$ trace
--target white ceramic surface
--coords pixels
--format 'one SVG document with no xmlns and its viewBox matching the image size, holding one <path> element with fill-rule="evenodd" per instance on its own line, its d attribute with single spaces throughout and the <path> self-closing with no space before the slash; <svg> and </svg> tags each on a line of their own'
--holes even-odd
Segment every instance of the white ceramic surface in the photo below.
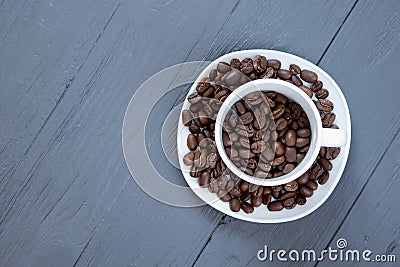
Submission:
<svg viewBox="0 0 400 267">
<path fill-rule="evenodd" d="M 216 199 L 216 195 L 209 192 L 207 188 L 199 188 L 197 178 L 192 178 L 189 174 L 190 168 L 183 164 L 182 158 L 189 150 L 186 145 L 187 136 L 191 132 L 179 121 L 177 139 L 178 153 L 180 165 L 184 177 L 188 184 L 199 197 L 218 210 L 233 217 L 244 220 L 261 223 L 277 223 L 295 220 L 303 217 L 311 213 L 323 204 L 333 191 L 340 179 L 346 164 L 350 148 L 351 132 L 351 126 L 349 110 L 343 94 L 339 87 L 336 83 L 328 74 L 312 63 L 299 57 L 279 51 L 258 49 L 252 50 L 237 51 L 227 54 L 217 59 L 208 66 L 200 75 L 198 80 L 204 77 L 207 77 L 210 70 L 216 67 L 217 63 L 221 61 L 229 62 L 233 58 L 237 58 L 241 60 L 247 57 L 255 58 L 253 57 L 259 54 L 264 56 L 268 59 L 279 59 L 282 63 L 282 68 L 288 69 L 290 64 L 296 64 L 302 68 L 311 70 L 318 74 L 319 79 L 330 92 L 328 99 L 332 101 L 335 105 L 333 112 L 337 115 L 335 122 L 340 128 L 346 132 L 346 145 L 341 148 L 341 152 L 336 159 L 332 161 L 333 167 L 330 173 L 330 178 L 326 184 L 319 187 L 314 193 L 312 197 L 307 199 L 307 203 L 302 206 L 297 205 L 294 209 L 277 212 L 270 212 L 265 205 L 255 208 L 253 213 L 247 214 L 242 211 L 236 212 L 232 212 L 229 207 L 229 204 Z M 189 102 L 185 100 L 182 110 L 189 109 Z M 193 84 L 188 94 L 195 92 L 196 84 Z"/>
<path fill-rule="evenodd" d="M 264 186 L 274 186 L 287 183 L 296 179 L 306 172 L 312 165 L 319 152 L 321 146 L 330 147 L 343 147 L 346 143 L 346 132 L 340 129 L 329 129 L 323 128 L 319 113 L 315 105 L 307 94 L 294 85 L 281 80 L 273 79 L 260 79 L 246 83 L 231 93 L 227 99 L 223 103 L 216 118 L 215 135 L 215 139 L 219 154 L 224 162 L 231 171 L 239 177 L 251 183 Z M 304 158 L 296 168 L 289 173 L 275 178 L 265 179 L 247 175 L 242 171 L 229 159 L 224 148 L 222 138 L 222 126 L 226 116 L 233 105 L 248 94 L 257 91 L 275 91 L 281 93 L 302 106 L 310 122 L 311 132 L 311 140 L 309 150 Z"/>
</svg>

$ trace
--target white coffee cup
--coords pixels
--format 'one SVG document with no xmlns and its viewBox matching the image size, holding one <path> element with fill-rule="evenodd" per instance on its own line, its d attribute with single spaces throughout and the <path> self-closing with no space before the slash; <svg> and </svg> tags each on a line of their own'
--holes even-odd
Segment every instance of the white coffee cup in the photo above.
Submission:
<svg viewBox="0 0 400 267">
<path fill-rule="evenodd" d="M 220 156 L 228 168 L 236 175 L 242 179 L 254 184 L 265 186 L 274 186 L 287 183 L 296 179 L 306 172 L 312 165 L 318 154 L 321 147 L 341 147 L 346 145 L 346 132 L 339 129 L 323 128 L 319 113 L 315 105 L 309 96 L 298 87 L 285 81 L 273 79 L 261 79 L 246 83 L 233 91 L 223 103 L 219 111 L 216 119 L 215 136 L 216 145 Z M 235 165 L 229 158 L 225 150 L 222 139 L 222 126 L 226 116 L 233 105 L 234 104 L 248 94 L 256 91 L 275 91 L 281 93 L 293 101 L 301 105 L 309 120 L 311 131 L 311 137 L 309 149 L 304 158 L 292 171 L 287 174 L 274 178 L 260 178 L 246 174 Z"/>
</svg>

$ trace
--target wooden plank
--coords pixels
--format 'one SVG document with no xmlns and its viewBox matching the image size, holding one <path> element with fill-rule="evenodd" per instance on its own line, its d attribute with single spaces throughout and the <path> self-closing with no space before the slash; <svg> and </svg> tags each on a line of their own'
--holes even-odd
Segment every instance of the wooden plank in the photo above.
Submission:
<svg viewBox="0 0 400 267">
<path fill-rule="evenodd" d="M 52 111 L 40 128 L 31 130 L 34 135 L 17 154 L 21 159 L 17 169 L 5 176 L 2 186 L 6 187 L 2 207 L 0 233 L 1 263 L 20 265 L 63 265 L 113 262 L 117 265 L 142 264 L 152 265 L 161 262 L 173 265 L 189 264 L 193 262 L 222 216 L 210 207 L 183 209 L 166 206 L 145 195 L 132 181 L 126 168 L 121 151 L 121 130 L 123 114 L 133 91 L 148 77 L 164 67 L 187 60 L 212 59 L 229 51 L 245 48 L 274 48 L 293 52 L 314 61 L 318 60 L 351 6 L 347 1 L 342 6 L 335 3 L 307 2 L 294 9 L 290 6 L 270 1 L 263 4 L 226 2 L 194 3 L 171 1 L 166 3 L 128 2 L 122 4 L 109 19 L 108 25 L 72 80 L 64 88 L 65 92 L 55 106 L 50 106 Z M 41 104 L 36 102 L 31 103 L 18 91 L 13 93 L 22 98 L 25 106 Z M 311 47 L 306 37 L 312 39 L 316 33 L 320 37 Z M 293 25 L 299 25 L 291 35 L 281 29 L 293 29 Z M 47 96 L 52 88 L 46 86 L 42 94 Z M 280 15 L 275 17 L 264 15 L 271 11 Z M 159 256 L 152 255 L 153 247 L 157 247 Z M 46 81 L 57 84 L 50 74 Z M 172 107 L 170 102 L 164 106 L 166 112 Z M 13 133 L 24 135 L 23 131 L 12 129 Z M 144 234 L 143 227 L 151 230 L 151 234 Z M 252 31 L 263 33 L 258 35 L 247 35 Z M 8 155 L 10 149 L 6 148 L 1 155 Z M 53 62 L 45 60 L 43 64 L 52 66 Z M 41 79 L 37 87 L 47 85 Z M 32 112 L 34 119 L 41 114 Z M 309 16 L 299 16 L 300 12 Z"/>
<path fill-rule="evenodd" d="M 145 265 L 149 266 L 160 265 L 184 266 L 192 264 L 222 215 L 209 207 L 184 210 L 161 205 L 153 201 L 144 200 L 140 202 L 140 207 L 132 207 L 135 198 L 137 188 L 131 188 L 127 186 L 104 221 L 104 226 L 99 227 L 99 232 L 95 234 L 77 262 L 77 266 L 105 263 L 116 263 L 120 265 Z M 310 22 L 310 17 L 299 17 L 288 7 L 282 6 L 271 3 L 267 3 L 265 7 L 260 8 L 260 13 L 269 6 L 274 10 L 279 10 L 280 14 L 287 14 L 288 18 L 285 22 L 285 27 L 289 27 L 294 22 L 308 29 L 312 28 L 317 32 L 322 32 L 322 28 L 328 24 L 337 27 L 330 27 L 331 31 L 324 31 L 323 38 L 330 40 L 351 6 L 332 5 L 315 7 L 311 4 L 302 7 L 302 11 L 312 10 L 311 14 L 315 14 L 314 20 L 318 18 L 325 21 L 318 23 Z M 239 31 L 247 32 L 248 28 L 242 30 L 238 29 L 237 24 L 241 17 L 246 16 L 249 21 L 249 25 L 256 25 L 257 16 L 248 16 L 248 10 L 258 10 L 254 3 L 252 7 L 239 3 L 237 8 L 219 32 L 224 37 L 217 37 L 219 41 L 212 45 L 216 49 L 210 49 L 207 45 L 216 33 L 219 25 L 214 23 L 212 26 L 214 30 L 210 30 L 211 34 L 205 34 L 200 40 L 192 53 L 200 54 L 200 56 L 189 56 L 189 58 L 213 58 L 227 51 L 237 49 L 240 43 L 222 45 L 217 49 L 219 43 L 226 39 L 234 39 L 234 36 L 242 36 Z M 280 36 L 285 40 L 284 34 L 278 28 L 272 29 L 264 35 L 259 35 L 244 45 L 254 47 L 267 42 L 275 36 Z M 325 49 L 327 41 L 304 52 L 315 62 Z M 295 50 L 297 41 L 303 42 L 293 35 L 281 44 Z M 254 31 L 264 30 L 266 26 L 276 20 L 266 17 L 264 22 L 255 27 Z M 334 8 L 337 12 L 334 20 L 332 16 L 319 16 L 316 11 L 321 9 L 328 15 Z M 165 111 L 169 110 L 170 106 L 165 105 Z M 209 49 L 215 54 L 209 54 Z M 317 29 L 313 28 L 314 25 L 319 27 Z M 146 220 L 141 218 L 151 218 Z M 326 20 L 330 20 L 329 24 Z"/>
<path fill-rule="evenodd" d="M 398 247 L 400 238 L 400 216 L 397 205 L 400 203 L 400 196 L 397 191 L 400 186 L 400 132 L 398 132 L 395 138 L 377 167 L 374 172 L 365 188 L 359 196 L 357 201 L 349 212 L 337 231 L 329 245 L 333 248 L 337 248 L 336 244 L 337 240 L 343 238 L 347 241 L 347 245 L 346 249 L 356 249 L 361 252 L 365 250 L 370 250 L 374 253 L 370 258 L 374 260 L 375 255 L 390 255 L 388 254 L 396 255 L 396 262 L 388 263 L 383 263 L 383 265 L 394 266 L 398 266 L 399 256 L 399 251 Z M 332 262 L 325 261 L 317 265 L 329 266 L 335 264 Z M 342 266 L 350 266 L 350 263 L 341 263 Z"/>
<path fill-rule="evenodd" d="M 374 171 L 400 127 L 400 110 L 398 105 L 400 98 L 396 85 L 396 67 L 400 57 L 399 51 L 400 47 L 399 15 L 400 3 L 396 1 L 378 2 L 359 1 L 319 65 L 334 77 L 343 90 L 349 104 L 352 121 L 352 145 L 347 167 L 337 188 L 325 204 L 312 214 L 298 221 L 276 225 L 258 225 L 231 219 L 222 225 L 212 236 L 211 240 L 201 255 L 196 265 L 205 266 L 212 264 L 218 266 L 242 266 L 247 264 L 251 266 L 266 265 L 257 260 L 256 253 L 266 244 L 275 249 L 311 249 L 322 250 L 327 246 L 349 210 L 353 207 L 358 195 L 370 179 Z M 380 198 L 380 192 L 370 191 L 365 197 L 372 201 Z M 350 215 L 346 221 L 355 225 L 360 222 L 360 217 Z M 381 240 L 380 245 L 384 248 L 389 246 L 394 239 Z M 361 245 L 362 240 L 352 240 L 353 246 Z M 393 209 L 386 216 L 396 216 Z M 386 223 L 389 230 L 395 221 Z M 316 263 L 304 263 L 299 265 L 313 265 Z M 298 267 L 299 262 L 291 264 Z M 371 218 L 373 225 L 377 221 Z M 386 227 L 384 221 L 381 227 Z"/>
</svg>

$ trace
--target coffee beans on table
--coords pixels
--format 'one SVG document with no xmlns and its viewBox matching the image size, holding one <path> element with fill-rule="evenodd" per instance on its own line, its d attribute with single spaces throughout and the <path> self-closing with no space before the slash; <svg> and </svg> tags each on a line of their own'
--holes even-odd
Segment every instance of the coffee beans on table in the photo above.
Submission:
<svg viewBox="0 0 400 267">
<path fill-rule="evenodd" d="M 196 92 L 188 96 L 190 107 L 182 112 L 182 123 L 189 128 L 190 133 L 187 137 L 187 146 L 190 151 L 183 158 L 183 163 L 190 167 L 190 175 L 198 180 L 200 186 L 207 187 L 210 192 L 215 194 L 230 207 L 231 211 L 250 213 L 257 207 L 264 205 L 272 212 L 295 208 L 298 205 L 304 205 L 317 189 L 328 182 L 333 160 L 340 154 L 340 148 L 321 147 L 319 154 L 308 171 L 295 180 L 286 184 L 272 187 L 255 185 L 242 180 L 228 169 L 218 153 L 215 142 L 215 120 L 222 103 L 236 88 L 254 79 L 280 79 L 298 86 L 302 90 L 313 100 L 320 113 L 323 128 L 339 128 L 335 123 L 334 103 L 329 100 L 329 93 L 316 73 L 310 70 L 302 69 L 297 64 L 290 64 L 289 69 L 283 69 L 279 59 L 269 59 L 259 54 L 253 58 L 233 58 L 229 62 L 219 62 L 215 69 L 211 70 L 208 76 L 197 82 Z M 308 119 L 302 107 L 276 91 L 250 93 L 233 105 L 224 122 L 222 138 L 226 153 L 237 167 L 249 175 L 266 179 L 277 177 L 291 172 L 303 159 L 309 148 L 309 144 L 312 138 Z"/>
</svg>

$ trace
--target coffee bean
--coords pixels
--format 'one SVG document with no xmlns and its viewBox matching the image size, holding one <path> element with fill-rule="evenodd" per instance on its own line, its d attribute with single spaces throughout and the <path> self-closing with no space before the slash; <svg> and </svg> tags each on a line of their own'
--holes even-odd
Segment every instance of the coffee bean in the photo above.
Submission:
<svg viewBox="0 0 400 267">
<path fill-rule="evenodd" d="M 316 73 L 312 71 L 308 70 L 302 70 L 300 74 L 301 78 L 305 81 L 309 83 L 313 83 L 317 81 L 318 79 L 318 77 Z"/>
<path fill-rule="evenodd" d="M 253 70 L 253 60 L 250 58 L 246 58 L 241 61 L 240 69 L 242 73 L 246 74 L 250 74 Z"/>
<path fill-rule="evenodd" d="M 287 163 L 282 171 L 284 174 L 287 174 L 291 172 L 295 167 L 295 165 L 291 163 L 288 163 L 288 165 Z"/>
<path fill-rule="evenodd" d="M 233 188 L 230 192 L 231 195 L 235 197 L 239 197 L 243 194 L 242 193 L 239 189 L 235 188 Z"/>
<path fill-rule="evenodd" d="M 248 203 L 246 202 L 242 202 L 242 203 L 241 207 L 243 211 L 247 214 L 252 213 L 254 211 L 254 207 Z"/>
<path fill-rule="evenodd" d="M 274 150 L 276 155 L 280 156 L 284 154 L 285 150 L 285 148 L 282 143 L 278 141 L 279 142 L 274 142 Z"/>
<path fill-rule="evenodd" d="M 303 185 L 307 183 L 309 181 L 310 177 L 310 172 L 308 171 L 306 172 L 297 179 L 298 184 Z"/>
<path fill-rule="evenodd" d="M 323 87 L 323 83 L 321 81 L 317 81 L 313 83 L 310 87 L 310 88 L 313 92 L 317 92 L 318 91 Z"/>
<path fill-rule="evenodd" d="M 316 190 L 318 188 L 318 184 L 313 180 L 311 180 L 307 182 L 306 186 L 313 190 Z"/>
<path fill-rule="evenodd" d="M 290 162 L 294 162 L 296 161 L 296 157 L 297 153 L 296 152 L 296 148 L 292 147 L 287 147 L 289 146 L 285 147 L 285 155 L 284 153 L 286 161 Z"/>
<path fill-rule="evenodd" d="M 304 85 L 300 85 L 299 88 L 303 91 L 311 98 L 313 95 L 313 91 L 308 87 Z"/>
<path fill-rule="evenodd" d="M 259 55 L 257 55 L 254 59 L 253 63 L 253 67 L 256 72 L 258 73 L 262 73 L 266 70 L 267 66 L 267 61 L 266 57 Z"/>
<path fill-rule="evenodd" d="M 292 75 L 291 77 L 291 81 L 292 81 L 294 85 L 298 86 L 298 87 L 303 85 L 303 83 L 299 77 L 295 75 Z"/>
<path fill-rule="evenodd" d="M 212 193 L 217 193 L 218 191 L 218 186 L 217 182 L 215 178 L 211 178 L 210 181 L 208 188 L 208 190 Z"/>
<path fill-rule="evenodd" d="M 297 143 L 296 132 L 293 130 L 288 130 L 285 135 L 284 140 L 286 145 L 289 146 L 293 146 Z"/>
<path fill-rule="evenodd" d="M 264 205 L 268 205 L 271 201 L 271 194 L 264 194 L 263 197 L 263 203 Z"/>
<path fill-rule="evenodd" d="M 239 199 L 235 198 L 234 198 L 230 200 L 229 204 L 231 211 L 236 212 L 238 212 L 240 210 L 241 204 Z"/>
<path fill-rule="evenodd" d="M 313 190 L 310 188 L 306 186 L 301 186 L 299 189 L 299 193 L 308 198 L 309 196 L 310 198 L 313 194 Z"/>
<path fill-rule="evenodd" d="M 236 70 L 232 70 L 230 71 L 224 75 L 224 82 L 228 85 L 233 85 L 237 84 L 240 80 L 242 74 L 238 71 Z"/>
<path fill-rule="evenodd" d="M 329 177 L 329 173 L 330 172 L 326 171 L 324 172 L 319 176 L 318 181 L 320 185 L 323 185 L 328 181 Z"/>
<path fill-rule="evenodd" d="M 315 94 L 318 99 L 326 99 L 329 95 L 329 91 L 326 89 L 322 89 L 318 90 Z"/>
<path fill-rule="evenodd" d="M 265 73 L 262 74 L 261 73 L 260 78 L 264 79 L 269 78 L 273 78 L 273 77 L 275 74 L 275 72 L 273 68 L 272 67 L 268 67 L 265 72 Z"/>
<path fill-rule="evenodd" d="M 229 202 L 231 200 L 231 196 L 226 190 L 222 189 L 220 189 L 217 194 L 218 196 L 221 200 L 221 201 L 225 202 Z"/>
<path fill-rule="evenodd" d="M 209 79 L 212 83 L 214 81 L 218 74 L 217 75 L 217 71 L 216 69 L 212 69 L 209 74 Z"/>
<path fill-rule="evenodd" d="M 284 207 L 283 202 L 281 201 L 273 201 L 268 204 L 268 210 L 271 211 L 281 211 Z"/>
<path fill-rule="evenodd" d="M 297 192 L 293 191 L 294 192 L 286 192 L 280 196 L 280 200 L 284 200 L 290 198 L 291 198 L 297 195 Z"/>
<path fill-rule="evenodd" d="M 232 141 L 230 140 L 229 135 L 225 132 L 223 132 L 222 137 L 223 142 L 224 146 L 230 146 L 232 145 Z"/>
<path fill-rule="evenodd" d="M 276 120 L 280 118 L 285 112 L 285 109 L 283 105 L 279 105 L 276 107 L 275 108 L 272 113 L 274 119 Z"/>
<path fill-rule="evenodd" d="M 296 147 L 299 148 L 303 147 L 309 144 L 310 140 L 309 138 L 297 138 L 295 144 Z"/>
<path fill-rule="evenodd" d="M 240 60 L 236 58 L 233 58 L 230 62 L 230 66 L 235 69 L 238 69 L 239 71 L 240 67 Z"/>
<path fill-rule="evenodd" d="M 298 183 L 296 181 L 292 181 L 284 185 L 284 189 L 289 192 L 293 192 L 297 190 L 298 188 Z"/>
<path fill-rule="evenodd" d="M 316 104 L 317 108 L 320 110 L 327 112 L 331 112 L 333 110 L 334 106 L 332 102 L 326 99 L 319 99 Z"/>
<path fill-rule="evenodd" d="M 340 152 L 340 148 L 338 147 L 329 147 L 331 148 L 327 148 L 326 155 L 325 154 L 326 159 L 331 160 L 335 159 L 339 154 Z"/>
<path fill-rule="evenodd" d="M 258 154 L 264 151 L 266 148 L 267 147 L 265 141 L 256 141 L 258 142 L 254 142 L 251 146 L 251 151 L 254 153 Z"/>
<path fill-rule="evenodd" d="M 197 92 L 201 94 L 205 92 L 208 88 L 210 85 L 210 81 L 207 77 L 206 79 L 204 79 L 198 83 L 196 88 Z"/>
<path fill-rule="evenodd" d="M 332 170 L 332 163 L 328 160 L 326 158 L 322 158 L 322 156 L 319 160 L 319 164 L 321 165 L 324 170 L 328 171 Z"/>
<path fill-rule="evenodd" d="M 262 93 L 258 91 L 255 91 L 257 92 L 253 92 L 248 94 L 243 98 L 245 99 L 247 104 L 252 105 L 257 105 L 263 102 L 263 99 L 264 97 Z"/>
<path fill-rule="evenodd" d="M 299 66 L 295 64 L 290 64 L 289 70 L 295 75 L 300 74 L 301 70 Z"/>
<path fill-rule="evenodd" d="M 195 153 L 192 151 L 189 152 L 185 155 L 183 159 L 183 163 L 187 166 L 192 166 L 194 159 Z"/>
<path fill-rule="evenodd" d="M 281 65 L 281 61 L 280 61 L 276 59 L 269 59 L 268 62 L 268 67 L 272 67 L 275 71 L 276 70 L 280 69 Z"/>
<path fill-rule="evenodd" d="M 287 127 L 288 123 L 286 119 L 284 118 L 280 118 L 280 120 L 279 118 L 275 124 L 276 124 L 276 130 L 281 131 L 285 129 Z"/>
<path fill-rule="evenodd" d="M 291 71 L 284 69 L 279 69 L 277 73 L 278 77 L 279 77 L 284 80 L 288 80 L 291 79 L 292 75 Z"/>
<path fill-rule="evenodd" d="M 306 204 L 306 200 L 307 201 L 305 197 L 300 195 L 298 195 L 297 197 L 296 195 L 295 201 L 298 205 L 302 205 Z"/>
<path fill-rule="evenodd" d="M 195 150 L 198 144 L 196 136 L 192 134 L 189 134 L 187 140 L 187 145 L 190 150 Z"/>
<path fill-rule="evenodd" d="M 253 196 L 251 199 L 251 204 L 255 207 L 257 207 L 261 206 L 262 202 L 263 202 L 263 198 L 262 196 L 256 197 Z"/>
<path fill-rule="evenodd" d="M 191 125 L 193 117 L 190 111 L 188 110 L 184 110 L 182 113 L 182 123 L 186 126 L 187 126 Z"/>
<path fill-rule="evenodd" d="M 280 156 L 276 158 L 275 158 L 272 163 L 272 166 L 277 166 L 281 164 L 285 161 L 285 157 L 284 156 Z"/>
<path fill-rule="evenodd" d="M 209 172 L 207 171 L 202 171 L 200 175 L 199 181 L 199 185 L 202 186 L 208 186 L 210 182 L 211 176 Z"/>
<path fill-rule="evenodd" d="M 218 72 L 222 73 L 223 74 L 224 74 L 230 71 L 231 69 L 230 65 L 228 63 L 224 62 L 220 62 L 217 64 L 217 68 Z"/>
<path fill-rule="evenodd" d="M 322 119 L 322 123 L 323 127 L 327 128 L 331 126 L 332 126 L 332 125 L 336 118 L 336 114 L 334 113 L 327 113 Z"/>
<path fill-rule="evenodd" d="M 298 204 L 295 202 L 295 198 L 293 197 L 291 198 L 287 198 L 289 199 L 284 200 L 283 204 L 286 209 L 292 209 Z"/>
</svg>

